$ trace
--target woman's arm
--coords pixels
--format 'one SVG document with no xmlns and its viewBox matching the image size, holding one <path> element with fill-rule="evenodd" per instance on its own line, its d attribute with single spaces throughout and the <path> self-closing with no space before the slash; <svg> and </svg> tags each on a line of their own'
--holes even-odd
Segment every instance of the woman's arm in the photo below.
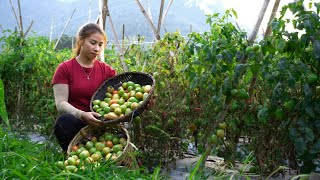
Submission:
<svg viewBox="0 0 320 180">
<path fill-rule="evenodd" d="M 76 108 L 69 103 L 68 101 L 69 93 L 69 89 L 68 91 L 69 86 L 66 84 L 54 84 L 53 86 L 55 101 L 56 106 L 58 111 L 62 113 L 69 113 L 89 124 L 96 126 L 99 126 L 103 123 L 95 118 L 95 117 L 99 117 L 101 115 L 95 112 L 85 112 Z"/>
<path fill-rule="evenodd" d="M 68 102 L 69 92 L 68 88 L 69 88 L 67 84 L 54 84 L 53 86 L 55 101 L 56 106 L 58 111 L 62 113 L 69 113 L 73 115 L 79 119 L 81 119 L 81 116 L 84 111 L 78 109 L 73 106 L 69 103 Z"/>
</svg>

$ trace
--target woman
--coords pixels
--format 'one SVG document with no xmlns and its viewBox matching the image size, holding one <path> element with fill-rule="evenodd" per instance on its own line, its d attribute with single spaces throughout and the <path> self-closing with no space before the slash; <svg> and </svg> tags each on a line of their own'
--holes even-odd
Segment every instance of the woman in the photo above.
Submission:
<svg viewBox="0 0 320 180">
<path fill-rule="evenodd" d="M 96 118 L 100 116 L 100 114 L 94 112 L 90 112 L 90 99 L 94 93 L 105 80 L 115 75 L 116 71 L 111 67 L 103 62 L 98 61 L 96 58 L 105 47 L 106 45 L 106 37 L 105 33 L 97 24 L 89 23 L 80 28 L 77 38 L 75 50 L 74 48 L 75 57 L 60 64 L 57 68 L 52 80 L 56 107 L 60 113 L 64 113 L 57 118 L 54 127 L 54 133 L 60 145 L 64 151 L 67 151 L 68 145 L 72 139 L 80 129 L 87 125 L 99 126 L 103 124 L 101 121 Z"/>
</svg>

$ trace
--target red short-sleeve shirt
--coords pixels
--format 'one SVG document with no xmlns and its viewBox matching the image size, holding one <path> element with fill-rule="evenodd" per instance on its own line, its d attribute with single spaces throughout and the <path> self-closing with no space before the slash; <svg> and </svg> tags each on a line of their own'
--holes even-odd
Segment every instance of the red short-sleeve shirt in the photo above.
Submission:
<svg viewBox="0 0 320 180">
<path fill-rule="evenodd" d="M 73 58 L 62 63 L 58 66 L 53 76 L 52 85 L 57 84 L 65 84 L 69 85 L 69 95 L 68 102 L 76 108 L 85 111 L 90 111 L 90 102 L 91 98 L 94 93 L 100 86 L 104 81 L 113 76 L 116 75 L 116 71 L 112 67 L 101 61 L 95 60 L 93 68 L 87 68 L 81 67 L 81 65 L 77 62 L 75 58 Z M 86 78 L 89 74 L 89 79 Z"/>
</svg>

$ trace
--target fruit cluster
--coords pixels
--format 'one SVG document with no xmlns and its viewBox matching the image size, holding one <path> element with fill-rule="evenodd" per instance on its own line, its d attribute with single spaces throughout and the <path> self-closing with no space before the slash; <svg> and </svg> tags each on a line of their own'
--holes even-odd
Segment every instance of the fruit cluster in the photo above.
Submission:
<svg viewBox="0 0 320 180">
<path fill-rule="evenodd" d="M 69 155 L 65 161 L 59 161 L 56 163 L 59 168 L 68 172 L 76 172 L 79 168 L 84 169 L 86 164 L 90 164 L 99 165 L 100 161 L 114 160 L 119 157 L 122 153 L 124 148 L 127 144 L 127 141 L 123 134 L 119 134 L 105 133 L 105 134 L 98 137 L 98 138 L 94 136 L 89 139 L 91 140 L 72 146 L 72 150 Z"/>
<path fill-rule="evenodd" d="M 113 120 L 128 114 L 130 113 L 145 101 L 147 98 L 151 89 L 151 85 L 146 85 L 142 86 L 139 84 L 132 81 L 128 81 L 123 83 L 117 90 L 112 87 L 108 87 L 106 92 L 104 100 L 95 99 L 92 103 L 92 109 L 96 112 L 103 116 L 105 120 Z"/>
<path fill-rule="evenodd" d="M 226 122 L 223 122 L 219 123 L 218 127 L 219 127 L 216 132 L 216 134 L 212 134 L 210 138 L 210 142 L 213 144 L 218 144 L 219 138 L 222 139 L 225 137 L 225 131 L 227 127 L 227 126 Z"/>
</svg>

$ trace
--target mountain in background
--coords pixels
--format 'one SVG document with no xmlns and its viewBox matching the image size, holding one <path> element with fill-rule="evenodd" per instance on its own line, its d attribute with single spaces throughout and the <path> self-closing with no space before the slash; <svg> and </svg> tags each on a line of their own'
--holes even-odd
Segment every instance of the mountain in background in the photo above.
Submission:
<svg viewBox="0 0 320 180">
<path fill-rule="evenodd" d="M 83 24 L 89 21 L 95 22 L 99 12 L 98 1 L 92 0 L 90 6 L 90 0 L 30 0 L 26 1 L 20 1 L 24 31 L 28 28 L 32 20 L 34 21 L 31 31 L 35 32 L 37 35 L 46 36 L 50 36 L 50 28 L 53 21 L 52 38 L 58 38 L 72 13 L 76 9 L 74 14 L 64 33 L 69 36 L 75 36 L 79 27 Z M 148 22 L 141 11 L 135 0 L 113 0 L 108 2 L 110 14 L 119 39 L 122 37 L 122 27 L 125 26 L 125 37 L 134 38 L 138 36 L 138 35 L 146 37 L 146 41 L 152 41 L 154 34 Z M 184 36 L 191 32 L 191 26 L 193 32 L 202 32 L 209 29 L 208 25 L 206 23 L 206 17 L 203 11 L 193 3 L 187 2 L 184 0 L 174 0 L 167 14 L 164 24 L 161 29 L 161 33 L 179 31 Z M 18 26 L 15 18 L 9 0 L 0 2 L 0 24 L 3 29 L 13 29 Z M 155 27 L 157 27 L 161 0 L 149 0 L 150 4 L 150 10 Z M 106 21 L 106 30 L 108 38 L 111 41 L 115 40 L 114 36 L 111 30 L 108 18 Z M 140 0 L 144 8 L 148 13 L 148 0 Z M 164 13 L 170 0 L 165 0 Z M 215 12 L 223 13 L 225 10 L 218 10 L 218 5 Z M 17 1 L 14 1 L 14 6 L 18 11 Z M 90 20 L 89 17 L 89 10 L 91 6 Z"/>
</svg>

